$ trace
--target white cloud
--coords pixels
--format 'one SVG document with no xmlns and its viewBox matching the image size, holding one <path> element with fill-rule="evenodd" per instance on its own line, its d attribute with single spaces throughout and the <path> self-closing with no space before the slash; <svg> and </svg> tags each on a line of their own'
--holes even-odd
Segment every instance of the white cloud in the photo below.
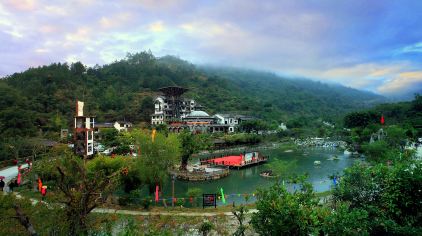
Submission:
<svg viewBox="0 0 422 236">
<path fill-rule="evenodd" d="M 405 53 L 415 52 L 422 53 L 422 42 L 418 42 L 418 43 L 413 44 L 402 48 L 400 51 L 400 52 Z"/>
<path fill-rule="evenodd" d="M 378 91 L 382 93 L 393 94 L 412 87 L 417 86 L 422 86 L 422 75 L 422 71 L 407 71 L 409 72 L 404 72 L 400 73 L 395 76 L 390 80 L 387 80 L 383 85 L 378 88 Z M 422 87 L 418 88 L 422 91 Z"/>
<path fill-rule="evenodd" d="M 413 85 L 414 79 L 404 79 L 402 73 L 417 71 L 415 61 L 404 54 L 411 52 L 422 53 L 422 44 L 417 30 L 406 36 L 406 42 L 416 42 L 405 47 L 396 46 L 403 45 L 397 37 L 388 38 L 394 45 L 383 45 L 383 38 L 377 38 L 384 33 L 376 30 L 386 28 L 383 22 L 373 21 L 381 14 L 388 13 L 395 22 L 403 23 L 395 18 L 398 11 L 397 5 L 366 3 L 364 12 L 358 4 L 328 3 L 310 3 L 306 1 L 267 1 L 263 2 L 235 0 L 221 2 L 209 1 L 205 2 L 161 0 L 128 0 L 116 2 L 110 1 L 79 0 L 70 2 L 59 2 L 43 0 L 9 1 L 0 2 L 0 43 L 0 49 L 6 52 L 3 58 L 13 58 L 13 63 L 8 59 L 2 62 L 1 73 L 11 74 L 31 66 L 66 60 L 72 61 L 79 60 L 86 64 L 107 63 L 123 58 L 127 52 L 137 52 L 150 49 L 158 56 L 173 54 L 195 62 L 251 67 L 255 69 L 271 70 L 280 73 L 318 79 L 322 81 L 337 82 L 357 88 L 381 92 L 401 90 Z M 391 48 L 400 48 L 397 54 L 401 59 L 391 58 Z M 414 11 L 408 17 L 417 17 L 418 12 Z M 392 32 L 397 30 L 392 23 Z"/>
</svg>

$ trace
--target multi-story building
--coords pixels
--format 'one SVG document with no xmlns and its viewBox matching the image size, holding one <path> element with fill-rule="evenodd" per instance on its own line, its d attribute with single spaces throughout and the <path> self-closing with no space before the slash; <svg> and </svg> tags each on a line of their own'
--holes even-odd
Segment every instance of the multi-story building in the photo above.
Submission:
<svg viewBox="0 0 422 236">
<path fill-rule="evenodd" d="M 76 114 L 74 118 L 74 148 L 75 154 L 83 156 L 89 156 L 94 154 L 94 125 L 95 121 L 93 116 L 85 116 L 83 112 L 83 108 L 84 104 L 83 102 L 77 101 L 76 106 Z"/>
<path fill-rule="evenodd" d="M 243 121 L 254 119 L 251 117 L 240 115 L 218 114 L 211 116 L 203 110 L 203 107 L 198 104 L 192 99 L 182 98 L 181 96 L 188 90 L 181 87 L 174 86 L 158 89 L 164 94 L 155 98 L 154 105 L 154 114 L 151 115 L 151 125 L 168 124 L 169 126 L 169 131 L 174 132 L 180 132 L 183 130 L 188 129 L 195 133 L 208 133 L 221 132 L 228 133 L 235 132 L 236 127 Z"/>
<path fill-rule="evenodd" d="M 188 90 L 181 87 L 173 86 L 171 87 L 166 87 L 158 89 L 164 94 L 157 97 L 154 102 L 154 114 L 151 115 L 151 124 L 155 125 L 160 124 L 166 124 L 172 121 L 179 121 L 184 118 L 193 111 L 197 105 L 193 99 L 182 98 L 181 96 Z"/>
</svg>

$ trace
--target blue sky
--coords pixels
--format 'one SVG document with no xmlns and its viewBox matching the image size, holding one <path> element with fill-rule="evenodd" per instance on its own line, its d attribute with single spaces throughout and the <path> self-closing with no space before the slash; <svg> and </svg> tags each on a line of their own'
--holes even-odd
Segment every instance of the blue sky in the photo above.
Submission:
<svg viewBox="0 0 422 236">
<path fill-rule="evenodd" d="M 125 57 L 126 53 L 150 50 L 157 56 L 174 55 L 197 64 L 215 64 L 271 71 L 284 75 L 309 78 L 389 95 L 409 94 L 422 91 L 422 1 L 362 1 L 314 0 L 270 1 L 229 0 L 225 1 L 178 1 L 148 0 L 104 1 L 83 0 L 65 1 L 24 0 L 16 1 L 7 0 L 0 2 L 0 77 L 32 67 L 58 62 L 71 62 L 80 61 L 87 65 L 106 64 Z"/>
</svg>

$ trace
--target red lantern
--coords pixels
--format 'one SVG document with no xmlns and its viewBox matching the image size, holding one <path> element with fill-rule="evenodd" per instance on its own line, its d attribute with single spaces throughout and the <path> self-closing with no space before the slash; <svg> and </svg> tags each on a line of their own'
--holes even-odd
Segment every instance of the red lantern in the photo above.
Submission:
<svg viewBox="0 0 422 236">
<path fill-rule="evenodd" d="M 383 125 L 384 125 L 385 121 L 383 114 L 381 117 L 380 123 Z"/>
<path fill-rule="evenodd" d="M 41 191 L 42 196 L 45 197 L 47 192 L 47 186 L 42 186 Z"/>
</svg>

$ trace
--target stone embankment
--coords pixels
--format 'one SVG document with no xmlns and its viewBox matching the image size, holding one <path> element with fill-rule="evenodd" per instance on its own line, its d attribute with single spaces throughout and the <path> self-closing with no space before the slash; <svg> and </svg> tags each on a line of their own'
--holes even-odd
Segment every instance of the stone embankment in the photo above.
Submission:
<svg viewBox="0 0 422 236">
<path fill-rule="evenodd" d="M 343 141 L 334 141 L 322 138 L 307 138 L 305 139 L 298 139 L 294 140 L 294 143 L 299 146 L 312 147 L 324 147 L 331 148 L 338 147 L 345 148 L 347 145 L 347 143 Z"/>
</svg>

